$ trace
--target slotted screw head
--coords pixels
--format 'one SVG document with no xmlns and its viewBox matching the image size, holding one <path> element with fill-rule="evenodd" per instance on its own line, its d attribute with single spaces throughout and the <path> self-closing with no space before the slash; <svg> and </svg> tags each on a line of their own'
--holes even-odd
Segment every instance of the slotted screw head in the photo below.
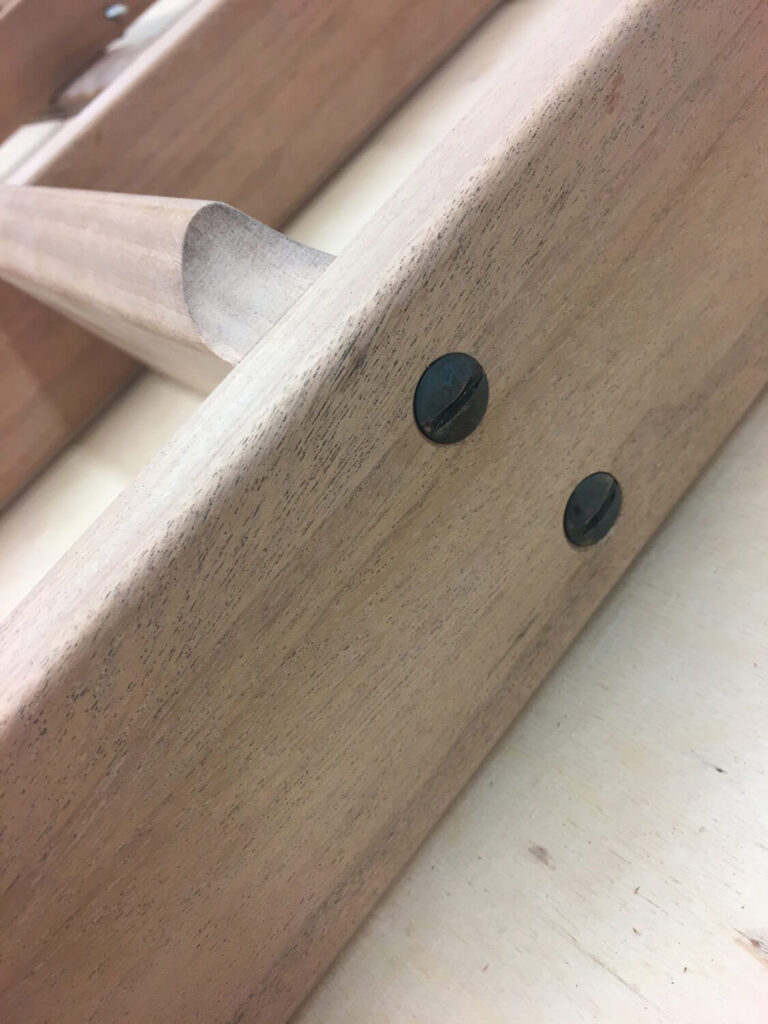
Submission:
<svg viewBox="0 0 768 1024">
<path fill-rule="evenodd" d="M 567 539 L 573 544 L 580 547 L 592 545 L 606 536 L 618 518 L 622 500 L 621 486 L 613 475 L 606 472 L 596 472 L 585 477 L 573 490 L 566 505 L 564 517 L 564 529 Z"/>
<path fill-rule="evenodd" d="M 455 352 L 441 356 L 425 370 L 417 385 L 414 397 L 414 415 L 419 429 L 430 440 L 439 444 L 451 444 L 463 440 L 477 428 L 484 416 L 489 401 L 489 386 L 485 371 L 475 358 L 465 353 Z"/>
</svg>

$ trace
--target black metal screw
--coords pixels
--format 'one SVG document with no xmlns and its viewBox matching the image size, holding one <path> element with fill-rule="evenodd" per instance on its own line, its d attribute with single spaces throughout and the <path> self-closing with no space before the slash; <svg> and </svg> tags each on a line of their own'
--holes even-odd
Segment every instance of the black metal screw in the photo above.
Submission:
<svg viewBox="0 0 768 1024">
<path fill-rule="evenodd" d="M 489 387 L 485 372 L 478 361 L 466 353 L 455 352 L 441 356 L 427 368 L 418 382 L 414 397 L 414 414 L 418 427 L 427 438 L 439 444 L 451 444 L 463 440 L 477 428 L 484 416 L 489 401 Z"/>
<path fill-rule="evenodd" d="M 620 511 L 622 499 L 621 487 L 614 476 L 606 472 L 596 472 L 584 478 L 575 488 L 571 494 L 566 505 L 564 517 L 564 529 L 567 539 L 573 544 L 580 547 L 592 545 L 605 537 L 615 523 Z"/>
</svg>

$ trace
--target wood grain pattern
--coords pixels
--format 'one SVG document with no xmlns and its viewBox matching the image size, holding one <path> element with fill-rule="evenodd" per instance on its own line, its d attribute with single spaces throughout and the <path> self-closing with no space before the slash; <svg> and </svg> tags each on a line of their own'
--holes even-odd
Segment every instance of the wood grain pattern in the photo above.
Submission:
<svg viewBox="0 0 768 1024">
<path fill-rule="evenodd" d="M 302 997 L 767 380 L 764 172 L 766 89 L 763 73 L 768 14 L 761 3 L 735 13 L 723 0 L 617 7 L 609 0 L 570 11 L 558 32 L 543 34 L 525 93 L 515 70 L 224 382 L 140 479 L 7 622 L 2 637 L 4 741 L 3 961 L 0 1008 L 8 1021 L 65 1020 L 282 1020 Z M 423 440 L 411 418 L 412 387 L 433 357 L 458 346 L 480 357 L 491 382 L 491 405 L 481 428 L 460 446 L 436 448 Z M 596 468 L 611 469 L 625 487 L 623 513 L 608 540 L 587 552 L 573 549 L 562 538 L 562 508 L 574 483 Z"/>
<path fill-rule="evenodd" d="M 107 19 L 104 13 L 107 4 L 102 0 L 69 0 L 65 3 L 46 3 L 39 0 L 5 0 L 0 6 L 0 140 L 6 137 L 11 131 L 43 110 L 56 92 L 81 70 L 111 41 L 120 36 L 129 23 L 151 4 L 152 0 L 131 0 L 123 17 Z"/>
<path fill-rule="evenodd" d="M 28 297 L 0 282 L 0 453 L 0 509 L 89 421 L 112 401 L 140 371 L 140 366 L 123 352 L 102 342 L 97 349 L 95 337 L 78 325 L 60 317 Z"/>
<path fill-rule="evenodd" d="M 53 117 L 73 117 L 125 72 L 137 57 L 145 51 L 199 0 L 156 0 L 138 26 L 103 52 L 80 73 L 68 81 L 64 87 L 56 93 L 45 113 Z"/>
<path fill-rule="evenodd" d="M 155 40 L 151 38 L 109 49 L 59 92 L 55 96 L 46 112 L 49 117 L 72 117 L 82 110 L 123 74 L 127 71 L 138 56 L 146 51 Z"/>
<path fill-rule="evenodd" d="M 193 387 L 210 390 L 257 343 L 313 283 L 333 257 L 293 241 L 225 204 L 29 186 L 0 186 L 0 276 L 148 364 Z"/>
<path fill-rule="evenodd" d="M 768 397 L 766 392 L 526 707 L 497 748 L 290 1024 L 403 1024 L 452 1024 L 589 1021 L 640 1024 L 758 1024 L 768 1005 L 768 896 L 766 852 L 768 848 L 768 544 Z"/>
<path fill-rule="evenodd" d="M 493 0 L 394 0 L 370 5 L 348 0 L 270 2 L 256 5 L 249 0 L 201 0 L 128 68 L 127 72 L 11 177 L 12 183 L 221 199 L 272 226 L 279 226 L 407 94 L 408 94 L 493 6 Z M 4 443 L 0 451 L 0 504 L 8 500 L 135 371 L 136 365 L 29 299 L 4 285 L 0 286 L 0 406 L 3 410 Z"/>
</svg>

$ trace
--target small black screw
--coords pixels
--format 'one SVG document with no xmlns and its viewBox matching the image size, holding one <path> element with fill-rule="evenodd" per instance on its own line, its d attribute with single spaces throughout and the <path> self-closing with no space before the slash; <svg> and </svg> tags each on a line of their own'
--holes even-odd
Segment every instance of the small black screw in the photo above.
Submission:
<svg viewBox="0 0 768 1024">
<path fill-rule="evenodd" d="M 418 427 L 427 438 L 439 444 L 451 444 L 463 440 L 477 428 L 484 416 L 489 401 L 489 387 L 485 372 L 477 360 L 465 353 L 455 352 L 441 356 L 426 369 L 419 381 L 414 396 L 414 414 Z"/>
<path fill-rule="evenodd" d="M 606 536 L 615 523 L 620 511 L 622 499 L 621 487 L 614 476 L 606 472 L 596 472 L 584 478 L 575 488 L 571 494 L 566 505 L 564 517 L 564 529 L 567 539 L 573 544 L 580 547 L 592 545 Z"/>
</svg>

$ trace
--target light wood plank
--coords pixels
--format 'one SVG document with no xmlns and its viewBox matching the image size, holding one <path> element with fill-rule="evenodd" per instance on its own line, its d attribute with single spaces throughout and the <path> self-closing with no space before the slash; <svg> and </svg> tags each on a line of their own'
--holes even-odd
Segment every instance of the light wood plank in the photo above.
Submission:
<svg viewBox="0 0 768 1024">
<path fill-rule="evenodd" d="M 147 371 L 93 423 L 76 438 L 0 516 L 0 619 L 4 618 L 44 576 L 172 436 L 206 397 L 151 371 Z M 395 114 L 287 225 L 287 232 L 305 244 L 331 252 L 341 252 L 459 122 L 488 91 L 509 53 L 526 34 L 526 26 L 540 18 L 543 4 L 558 0 L 536 0 L 535 8 L 509 2 L 493 14 Z"/>
<path fill-rule="evenodd" d="M 155 0 L 151 8 L 139 23 L 96 58 L 87 68 L 72 79 L 54 96 L 46 112 L 48 117 L 72 117 L 80 111 L 125 72 L 139 55 L 143 53 L 187 11 L 200 0 Z"/>
<path fill-rule="evenodd" d="M 493 6 L 493 0 L 393 0 L 380 4 L 361 4 L 353 0 L 303 0 L 255 5 L 249 0 L 202 0 L 154 44 L 105 93 L 11 177 L 14 183 L 220 199 L 277 228 Z M 136 365 L 27 298 L 2 285 L 0 340 L 0 504 L 8 500 L 136 371 Z"/>
<path fill-rule="evenodd" d="M 109 42 L 119 37 L 130 22 L 151 4 L 152 0 L 133 0 L 125 5 L 126 12 L 115 18 L 104 17 L 108 4 L 103 0 L 69 0 L 65 3 L 47 3 L 40 0 L 3 0 L 0 6 L 0 140 L 6 137 L 11 131 L 43 110 L 57 91 L 104 49 Z"/>
<path fill-rule="evenodd" d="M 120 393 L 140 372 L 140 364 L 116 348 L 100 342 L 74 322 L 66 320 L 26 296 L 20 302 L 20 293 L 0 281 L 0 471 L 0 509 L 16 495 L 57 452 Z"/>
<path fill-rule="evenodd" d="M 525 709 L 501 743 L 315 991 L 293 1024 L 476 1024 L 597 1022 L 607 1024 L 760 1024 L 768 1004 L 768 559 L 768 398 L 765 394 Z"/>
<path fill-rule="evenodd" d="M 259 341 L 320 275 L 333 257 L 293 241 L 224 204 L 41 187 L 0 185 L 0 276 L 148 364 L 191 386 L 211 389 L 237 361 Z"/>
<path fill-rule="evenodd" d="M 42 1019 L 52 1006 L 62 1019 L 282 1019 L 303 995 L 766 381 L 765 177 L 753 154 L 765 139 L 764 53 L 768 16 L 760 4 L 734 15 L 730 4 L 709 0 L 693 6 L 658 2 L 649 13 L 597 3 L 541 38 L 527 96 L 510 76 L 217 390 L 185 429 L 7 624 L 3 638 L 7 841 L 3 1010 L 7 1020 Z M 491 406 L 482 427 L 463 445 L 440 449 L 426 444 L 411 420 L 412 389 L 426 363 L 457 342 L 480 357 L 491 380 Z M 562 539 L 562 508 L 573 483 L 595 468 L 610 468 L 625 485 L 625 509 L 609 540 L 588 552 L 573 550 Z"/>
<path fill-rule="evenodd" d="M 143 39 L 137 42 L 128 43 L 108 50 L 96 61 L 79 75 L 55 96 L 46 112 L 47 116 L 57 118 L 74 116 L 81 111 L 130 68 L 137 57 L 145 52 L 155 39 Z"/>
</svg>

